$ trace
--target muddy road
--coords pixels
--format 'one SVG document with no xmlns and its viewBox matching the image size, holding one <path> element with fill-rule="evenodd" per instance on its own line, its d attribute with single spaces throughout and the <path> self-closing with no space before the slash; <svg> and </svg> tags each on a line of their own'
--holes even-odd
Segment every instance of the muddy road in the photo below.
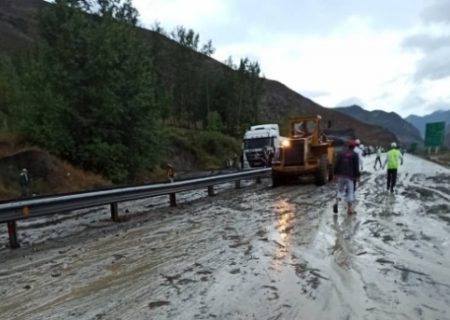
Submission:
<svg viewBox="0 0 450 320">
<path fill-rule="evenodd" d="M 215 197 L 207 198 L 205 189 L 180 195 L 177 208 L 168 208 L 167 196 L 123 204 L 120 209 L 125 222 L 111 223 L 107 208 L 97 208 L 49 218 L 19 223 L 19 238 L 23 247 L 17 250 L 0 249 L 0 319 L 259 319 L 450 319 L 450 170 L 407 154 L 400 170 L 396 196 L 385 194 L 385 171 L 372 169 L 374 157 L 366 157 L 364 174 L 357 193 L 356 215 L 348 216 L 342 206 L 338 215 L 332 214 L 333 184 L 321 187 L 303 183 L 271 189 L 269 179 L 258 185 L 249 182 L 241 190 L 234 190 L 232 184 L 222 186 Z M 2 245 L 7 245 L 6 231 L 4 226 L 0 228 Z"/>
</svg>

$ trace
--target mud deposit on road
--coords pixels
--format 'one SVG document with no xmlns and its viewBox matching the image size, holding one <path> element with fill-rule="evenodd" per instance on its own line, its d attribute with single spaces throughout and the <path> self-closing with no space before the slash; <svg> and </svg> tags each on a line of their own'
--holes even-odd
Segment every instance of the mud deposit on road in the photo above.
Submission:
<svg viewBox="0 0 450 320">
<path fill-rule="evenodd" d="M 76 212 L 51 218 L 18 223 L 22 248 L 12 251 L 6 248 L 0 249 L 0 319 L 259 319 L 274 320 L 291 319 L 450 319 L 450 251 L 449 246 L 450 224 L 450 170 L 407 154 L 404 165 L 399 170 L 399 183 L 394 197 L 385 193 L 385 172 L 371 169 L 375 158 L 366 158 L 366 169 L 357 193 L 356 215 L 347 216 L 343 204 L 338 215 L 332 214 L 333 184 L 321 187 L 303 183 L 271 189 L 268 179 L 259 185 L 249 182 L 237 191 L 232 184 L 222 186 L 215 197 L 207 198 L 205 189 L 180 195 L 177 208 L 167 208 L 168 198 L 158 198 L 123 204 L 120 208 L 124 221 L 118 224 L 111 222 L 106 208 Z M 2 243 L 7 244 L 6 229 L 1 226 Z"/>
</svg>

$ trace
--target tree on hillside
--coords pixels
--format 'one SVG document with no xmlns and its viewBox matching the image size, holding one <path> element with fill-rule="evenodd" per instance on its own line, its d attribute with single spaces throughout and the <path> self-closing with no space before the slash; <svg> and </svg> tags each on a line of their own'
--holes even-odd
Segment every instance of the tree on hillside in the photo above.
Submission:
<svg viewBox="0 0 450 320">
<path fill-rule="evenodd" d="M 261 71 L 258 62 L 253 62 L 246 58 L 241 59 L 238 66 L 233 61 L 232 56 L 223 62 L 235 72 L 227 75 L 218 85 L 216 89 L 213 109 L 218 111 L 222 118 L 227 133 L 234 135 L 240 134 L 249 126 L 258 122 L 259 106 L 260 100 L 263 93 L 263 80 L 260 75 Z"/>
<path fill-rule="evenodd" d="M 16 127 L 19 103 L 20 99 L 20 82 L 15 65 L 10 57 L 1 55 L 0 58 L 0 132 L 5 131 L 10 131 Z"/>
<path fill-rule="evenodd" d="M 189 48 L 195 51 L 198 51 L 199 38 L 200 38 L 199 34 L 197 33 L 192 29 L 187 30 L 182 26 L 177 26 L 170 34 L 172 39 L 176 41 L 181 45 L 185 47 Z"/>
<path fill-rule="evenodd" d="M 262 93 L 262 86 L 263 82 L 260 76 L 261 70 L 258 62 L 252 62 L 247 58 L 245 58 L 240 60 L 239 66 L 237 70 L 238 74 L 239 89 L 238 94 L 237 127 L 241 129 L 258 122 L 259 107 L 259 103 Z"/>
<path fill-rule="evenodd" d="M 148 48 L 144 45 L 136 27 L 138 16 L 137 12 L 132 6 L 130 0 L 57 0 L 42 15 L 40 23 L 44 43 L 27 76 L 27 85 L 31 93 L 29 103 L 26 108 L 27 119 L 25 129 L 31 138 L 86 168 L 101 172 L 116 181 L 122 181 L 131 177 L 140 170 L 153 165 L 157 160 L 158 149 L 157 120 L 159 116 L 155 99 L 153 67 Z"/>
<path fill-rule="evenodd" d="M 211 40 L 209 40 L 206 44 L 205 43 L 200 51 L 200 52 L 205 55 L 210 56 L 215 53 L 215 48 L 214 48 Z"/>
</svg>

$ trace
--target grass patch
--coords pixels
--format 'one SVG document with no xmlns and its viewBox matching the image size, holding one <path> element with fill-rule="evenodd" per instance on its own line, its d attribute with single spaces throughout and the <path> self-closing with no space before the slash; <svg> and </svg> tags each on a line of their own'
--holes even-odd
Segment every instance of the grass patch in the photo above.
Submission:
<svg viewBox="0 0 450 320">
<path fill-rule="evenodd" d="M 176 163 L 177 157 L 192 158 L 192 168 L 199 170 L 207 170 L 224 168 L 227 160 L 233 158 L 234 153 L 239 155 L 241 141 L 218 132 L 199 131 L 176 128 L 167 128 L 167 134 L 169 145 L 174 150 L 169 150 L 169 155 L 168 159 L 173 159 Z M 171 151 L 176 153 L 170 155 Z"/>
</svg>

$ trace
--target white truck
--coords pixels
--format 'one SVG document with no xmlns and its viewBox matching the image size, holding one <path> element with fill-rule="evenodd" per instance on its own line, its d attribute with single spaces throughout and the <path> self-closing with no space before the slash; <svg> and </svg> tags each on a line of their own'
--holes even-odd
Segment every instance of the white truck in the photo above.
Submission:
<svg viewBox="0 0 450 320">
<path fill-rule="evenodd" d="M 278 124 L 263 124 L 259 125 L 251 126 L 250 129 L 245 132 L 242 147 L 241 154 L 242 168 L 245 169 L 256 167 L 260 167 L 264 165 L 263 156 L 263 151 L 265 147 L 275 154 L 276 150 L 281 146 L 282 137 L 280 136 Z"/>
</svg>

